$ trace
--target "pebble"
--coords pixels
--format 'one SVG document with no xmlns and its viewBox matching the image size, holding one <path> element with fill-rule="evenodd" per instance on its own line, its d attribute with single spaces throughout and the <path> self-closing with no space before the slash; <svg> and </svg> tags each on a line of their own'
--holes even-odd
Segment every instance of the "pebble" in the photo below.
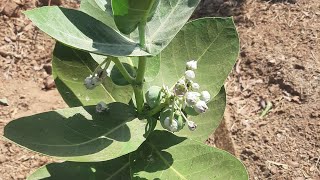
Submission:
<svg viewBox="0 0 320 180">
<path fill-rule="evenodd" d="M 297 162 L 291 161 L 286 162 L 289 164 L 287 165 L 293 166 L 291 167 L 298 168 L 299 167 L 299 163 Z"/>
</svg>

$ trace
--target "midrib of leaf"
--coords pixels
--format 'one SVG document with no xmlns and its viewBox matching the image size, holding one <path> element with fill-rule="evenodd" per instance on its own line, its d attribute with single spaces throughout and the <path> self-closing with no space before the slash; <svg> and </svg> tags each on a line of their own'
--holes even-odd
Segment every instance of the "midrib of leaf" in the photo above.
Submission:
<svg viewBox="0 0 320 180">
<path fill-rule="evenodd" d="M 125 165 L 118 170 L 109 177 L 105 180 L 110 180 L 119 173 L 123 170 L 130 165 L 130 161 L 128 161 Z M 131 176 L 130 179 L 132 179 Z M 131 168 L 130 169 L 131 171 Z"/>
<path fill-rule="evenodd" d="M 75 53 L 78 58 L 80 58 L 80 59 L 87 69 L 92 73 L 94 72 L 87 66 L 86 65 L 85 61 L 76 53 L 74 49 L 72 49 L 73 53 Z M 114 102 L 116 102 L 115 98 L 109 93 L 103 84 L 102 85 L 102 86 L 105 91 L 109 96 L 112 100 Z"/>
<path fill-rule="evenodd" d="M 171 16 L 178 6 L 178 5 L 180 1 L 178 1 L 174 8 L 172 8 L 171 12 L 169 14 L 165 19 L 164 22 L 161 23 L 160 18 L 159 19 L 159 20 L 161 24 L 155 32 L 155 33 L 152 34 L 152 37 L 151 35 L 148 41 L 151 42 L 155 39 L 154 38 L 157 34 L 160 29 L 162 29 L 163 25 L 167 23 L 168 19 L 170 19 L 169 17 Z M 170 5 L 171 7 L 171 4 L 169 0 Z"/>
<path fill-rule="evenodd" d="M 169 168 L 174 172 L 181 178 L 184 180 L 187 180 L 187 178 L 186 178 L 173 167 L 169 164 L 166 160 L 160 153 L 156 147 L 150 142 L 148 142 L 148 146 L 149 144 L 152 148 L 153 149 L 154 149 L 156 153 L 161 159 L 168 167 Z"/>
<path fill-rule="evenodd" d="M 80 143 L 73 144 L 69 145 L 53 145 L 41 143 L 32 143 L 32 142 L 29 144 L 40 145 L 54 147 L 66 147 L 82 145 L 92 142 L 102 137 L 107 139 L 110 140 L 114 140 L 110 138 L 105 137 L 108 135 L 112 133 L 127 123 L 129 121 L 126 121 L 122 123 L 117 126 L 106 133 L 101 135 L 101 136 L 93 138 L 90 140 Z M 85 138 L 86 136 L 82 133 L 77 131 L 70 127 L 67 128 L 74 130 L 72 131 L 75 131 L 79 134 L 84 135 Z"/>
</svg>

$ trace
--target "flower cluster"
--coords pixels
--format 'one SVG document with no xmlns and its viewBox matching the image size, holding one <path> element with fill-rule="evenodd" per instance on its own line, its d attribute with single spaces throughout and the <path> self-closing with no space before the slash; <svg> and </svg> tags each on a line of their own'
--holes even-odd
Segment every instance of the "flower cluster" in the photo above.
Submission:
<svg viewBox="0 0 320 180">
<path fill-rule="evenodd" d="M 167 88 L 163 88 L 164 94 L 173 99 L 169 106 L 162 110 L 160 114 L 160 121 L 163 127 L 168 130 L 172 132 L 176 132 L 181 130 L 186 123 L 191 131 L 195 130 L 197 126 L 193 121 L 188 121 L 187 115 L 197 115 L 203 113 L 205 113 L 208 109 L 207 103 L 210 101 L 210 95 L 208 91 L 199 92 L 200 86 L 198 83 L 194 82 L 196 75 L 195 71 L 197 68 L 197 61 L 193 60 L 186 63 L 186 70 L 183 78 L 177 81 L 172 90 L 170 90 Z"/>
</svg>

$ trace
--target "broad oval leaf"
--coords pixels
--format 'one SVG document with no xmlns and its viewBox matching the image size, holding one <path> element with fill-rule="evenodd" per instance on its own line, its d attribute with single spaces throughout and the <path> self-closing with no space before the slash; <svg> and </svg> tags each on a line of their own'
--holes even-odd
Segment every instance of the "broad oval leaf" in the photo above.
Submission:
<svg viewBox="0 0 320 180">
<path fill-rule="evenodd" d="M 160 70 L 158 75 L 154 81 L 146 86 L 147 88 L 154 85 L 162 86 L 164 84 L 172 87 L 178 80 L 183 77 L 186 69 L 186 62 L 192 60 L 197 60 L 198 64 L 198 68 L 195 72 L 197 78 L 193 81 L 200 84 L 200 91 L 206 90 L 210 92 L 212 98 L 218 93 L 223 85 L 225 80 L 235 64 L 239 51 L 239 38 L 234 24 L 232 18 L 205 18 L 192 21 L 185 25 L 185 26 L 170 43 L 164 51 L 154 58 L 160 59 Z"/>
<path fill-rule="evenodd" d="M 113 13 L 114 19 L 117 26 L 120 31 L 121 32 L 128 35 L 129 34 L 136 29 L 139 23 L 145 21 L 146 21 L 151 18 L 158 4 L 159 0 L 112 0 L 111 2 Z M 108 4 L 107 0 L 106 3 Z"/>
<path fill-rule="evenodd" d="M 57 42 L 53 54 L 53 73 L 56 85 L 59 92 L 67 104 L 71 107 L 86 105 L 95 105 L 103 100 L 106 103 L 115 102 L 115 101 L 119 102 L 128 103 L 132 97 L 133 91 L 132 87 L 130 85 L 124 86 L 119 86 L 113 83 L 110 77 L 106 77 L 106 78 L 102 85 L 98 86 L 92 90 L 88 90 L 84 85 L 84 79 L 90 75 L 98 65 L 96 61 L 100 62 L 103 56 L 94 55 L 96 62 L 89 53 L 71 48 Z M 99 61 L 97 57 L 100 57 Z"/>
<path fill-rule="evenodd" d="M 49 7 L 42 7 L 27 11 L 25 13 L 30 20 L 40 29 L 52 37 L 65 44 L 73 47 L 94 53 L 105 55 L 120 56 L 145 56 L 150 54 L 140 49 L 138 44 L 133 42 L 110 27 L 81 11 L 53 6 Z"/>
<path fill-rule="evenodd" d="M 176 179 L 191 180 L 208 179 L 223 180 L 227 179 L 234 180 L 248 180 L 248 175 L 244 166 L 239 160 L 227 152 L 219 149 L 207 146 L 202 143 L 184 138 L 180 138 L 169 132 L 165 131 L 154 131 L 142 145 L 138 150 L 130 154 L 132 179 Z"/>
<path fill-rule="evenodd" d="M 67 180 L 72 179 L 83 180 L 92 179 L 96 180 L 115 179 L 115 180 L 122 179 L 128 180 L 133 179 L 186 179 L 190 180 L 207 179 L 223 180 L 227 179 L 234 180 L 248 180 L 248 175 L 244 166 L 239 160 L 230 154 L 222 150 L 207 146 L 201 143 L 176 136 L 171 133 L 164 131 L 155 131 L 148 137 L 147 141 L 142 144 L 137 151 L 121 157 L 103 162 L 87 163 L 64 162 L 62 163 L 53 163 L 40 168 L 29 177 L 28 180 L 37 180 L 41 179 L 56 180 Z"/>
<path fill-rule="evenodd" d="M 135 150 L 139 147 L 144 140 L 146 121 L 138 120 L 135 116 L 135 110 L 131 106 L 121 103 L 110 103 L 106 111 L 100 113 L 96 113 L 95 106 L 79 107 L 71 108 L 47 112 L 27 117 L 20 118 L 9 123 L 4 129 L 4 136 L 8 139 L 20 145 L 37 152 L 65 160 L 81 162 L 94 162 L 107 160 L 122 156 Z"/>
</svg>

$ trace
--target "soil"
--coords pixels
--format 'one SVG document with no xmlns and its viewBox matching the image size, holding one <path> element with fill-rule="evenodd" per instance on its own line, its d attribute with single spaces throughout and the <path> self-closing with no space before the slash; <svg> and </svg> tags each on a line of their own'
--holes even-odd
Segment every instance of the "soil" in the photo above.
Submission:
<svg viewBox="0 0 320 180">
<path fill-rule="evenodd" d="M 241 0 L 204 0 L 193 17 L 212 16 L 234 16 L 241 40 L 241 51 L 237 64 L 226 82 L 228 103 L 223 124 L 210 139 L 207 143 L 226 149 L 241 159 L 247 168 L 251 179 L 271 179 L 320 180 L 320 174 L 320 38 L 320 0 L 291 0 L 285 1 Z M 0 133 L 4 132 L 3 128 L 10 120 L 37 113 L 67 107 L 55 88 L 51 73 L 51 55 L 54 41 L 36 28 L 21 12 L 48 3 L 48 1 L 22 0 L 0 0 L 0 99 L 7 98 L 8 104 L 0 102 Z M 4 140 L 0 140 L 0 180 L 23 179 L 38 167 L 52 161 L 52 159 L 30 152 Z M 73 8 L 78 8 L 78 3 L 74 1 L 61 1 L 55 0 L 50 3 Z M 271 110 L 267 110 L 268 105 L 272 104 Z"/>
</svg>

